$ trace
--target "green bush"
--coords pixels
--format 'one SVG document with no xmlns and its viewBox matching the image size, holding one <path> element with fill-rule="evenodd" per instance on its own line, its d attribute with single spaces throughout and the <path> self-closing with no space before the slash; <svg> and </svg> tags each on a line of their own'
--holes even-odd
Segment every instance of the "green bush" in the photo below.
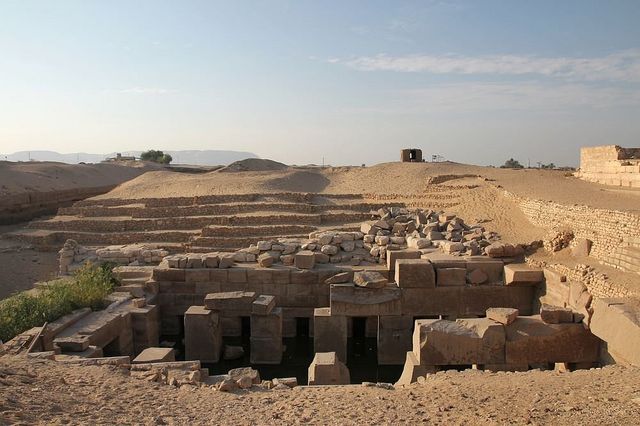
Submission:
<svg viewBox="0 0 640 426">
<path fill-rule="evenodd" d="M 172 159 L 171 155 L 163 153 L 163 151 L 159 150 L 149 150 L 142 153 L 140 159 L 146 161 L 150 161 L 163 164 L 167 164 L 171 163 Z"/>
<path fill-rule="evenodd" d="M 94 310 L 105 308 L 105 297 L 112 292 L 116 282 L 111 271 L 111 265 L 97 266 L 93 264 L 87 264 L 81 268 L 70 278 L 60 279 L 49 282 L 45 288 L 27 292 L 18 293 L 0 302 L 0 340 L 7 341 L 19 334 L 33 327 L 42 326 L 44 322 L 51 322 L 79 308 L 89 307 Z"/>
</svg>

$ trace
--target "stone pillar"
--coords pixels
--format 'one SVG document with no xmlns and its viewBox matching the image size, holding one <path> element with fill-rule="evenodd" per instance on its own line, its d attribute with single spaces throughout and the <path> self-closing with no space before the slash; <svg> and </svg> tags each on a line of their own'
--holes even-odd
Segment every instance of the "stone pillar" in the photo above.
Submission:
<svg viewBox="0 0 640 426">
<path fill-rule="evenodd" d="M 412 349 L 412 330 L 413 318 L 410 316 L 379 316 L 378 321 L 377 352 L 378 365 L 401 365 L 405 362 L 407 352 Z"/>
<path fill-rule="evenodd" d="M 338 359 L 335 352 L 317 352 L 311 364 L 308 369 L 308 385 L 343 385 L 350 384 L 350 373 L 345 364 Z"/>
<path fill-rule="evenodd" d="M 205 308 L 204 306 L 191 306 L 186 312 L 184 318 L 185 340 L 185 360 L 199 360 L 203 362 L 215 363 L 219 361 L 222 348 L 222 337 L 219 313 Z"/>
<path fill-rule="evenodd" d="M 347 317 L 341 315 L 332 317 L 330 308 L 316 308 L 314 311 L 314 352 L 335 352 L 339 360 L 343 362 L 347 362 Z"/>
<path fill-rule="evenodd" d="M 253 364 L 279 364 L 282 359 L 283 350 L 282 337 L 282 308 L 275 308 L 275 296 L 269 296 L 261 295 L 252 303 L 251 324 L 250 351 L 250 362 Z"/>
</svg>

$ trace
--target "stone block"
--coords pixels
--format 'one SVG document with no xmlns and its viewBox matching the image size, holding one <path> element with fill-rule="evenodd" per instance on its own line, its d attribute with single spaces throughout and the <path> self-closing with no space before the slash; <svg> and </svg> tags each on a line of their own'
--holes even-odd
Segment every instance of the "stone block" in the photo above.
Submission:
<svg viewBox="0 0 640 426">
<path fill-rule="evenodd" d="M 436 282 L 435 271 L 431 262 L 427 259 L 399 259 L 396 261 L 395 274 L 395 281 L 400 288 L 435 288 Z"/>
<path fill-rule="evenodd" d="M 313 269 L 315 265 L 315 257 L 314 252 L 308 250 L 303 250 L 295 254 L 294 263 L 295 267 L 299 269 Z"/>
<path fill-rule="evenodd" d="M 243 268 L 232 267 L 232 268 L 227 269 L 227 281 L 230 283 L 247 283 L 247 269 Z"/>
<path fill-rule="evenodd" d="M 256 337 L 250 336 L 250 362 L 253 364 L 280 364 L 282 360 L 283 350 L 282 337 Z"/>
<path fill-rule="evenodd" d="M 544 277 L 543 269 L 531 267 L 526 264 L 509 264 L 504 266 L 504 276 L 506 285 L 536 285 L 544 281 Z"/>
<path fill-rule="evenodd" d="M 519 315 L 518 309 L 512 308 L 490 308 L 486 310 L 486 316 L 487 318 L 502 324 L 504 325 L 508 325 L 512 323 L 516 320 Z"/>
<path fill-rule="evenodd" d="M 477 319 L 460 319 L 455 321 L 439 320 L 416 320 L 413 338 L 413 351 L 421 365 L 462 365 L 500 363 L 504 363 L 505 333 L 503 325 L 486 318 Z"/>
<path fill-rule="evenodd" d="M 315 284 L 317 281 L 317 274 L 313 273 L 316 271 L 304 270 L 291 270 L 291 284 Z"/>
<path fill-rule="evenodd" d="M 220 284 L 228 282 L 228 270 L 226 269 L 210 269 L 209 272 L 209 280 L 214 283 L 218 283 Z"/>
<path fill-rule="evenodd" d="M 261 268 L 252 268 L 247 270 L 247 282 L 250 284 L 266 284 L 273 283 L 273 272 L 271 269 Z"/>
<path fill-rule="evenodd" d="M 482 256 L 472 256 L 467 258 L 465 264 L 468 274 L 476 270 L 480 270 L 487 275 L 487 282 L 492 283 L 503 282 L 504 264 L 503 260 L 492 259 Z"/>
<path fill-rule="evenodd" d="M 349 371 L 345 364 L 340 361 L 335 352 L 316 352 L 316 353 L 312 362 L 308 369 L 308 385 L 343 385 L 350 384 L 350 376 Z"/>
<path fill-rule="evenodd" d="M 197 360 L 214 363 L 219 361 L 222 350 L 222 334 L 220 317 L 218 313 L 205 308 L 204 306 L 192 306 L 186 311 L 184 316 L 185 350 L 185 360 Z"/>
<path fill-rule="evenodd" d="M 466 268 L 437 268 L 436 271 L 436 277 L 437 286 L 464 286 L 466 283 L 466 276 L 467 272 Z"/>
<path fill-rule="evenodd" d="M 239 316 L 221 316 L 221 325 L 222 333 L 223 337 L 238 337 L 242 335 L 242 318 Z"/>
<path fill-rule="evenodd" d="M 333 284 L 330 288 L 330 304 L 332 314 L 337 315 L 356 316 L 361 317 L 385 315 L 401 315 L 402 311 L 401 294 L 401 290 L 394 284 L 388 284 L 385 288 L 375 289 L 357 287 L 352 284 Z"/>
<path fill-rule="evenodd" d="M 601 339 L 606 342 L 606 350 L 609 356 L 616 362 L 640 367 L 640 309 L 624 298 L 605 298 L 603 299 L 595 299 L 593 303 L 593 313 L 590 325 L 591 332 Z"/>
<path fill-rule="evenodd" d="M 346 362 L 347 358 L 347 339 L 348 335 L 347 324 L 347 318 L 342 315 L 332 315 L 330 308 L 316 308 L 314 311 L 314 352 L 332 352 L 336 353 L 339 359 Z"/>
<path fill-rule="evenodd" d="M 265 315 L 255 314 L 251 314 L 251 337 L 269 338 L 273 337 L 282 338 L 282 308 L 275 308 L 270 313 Z"/>
<path fill-rule="evenodd" d="M 275 296 L 271 295 L 260 295 L 252 302 L 252 314 L 265 315 L 270 314 L 273 309 L 276 305 L 276 300 Z"/>
<path fill-rule="evenodd" d="M 505 362 L 509 364 L 529 364 L 566 362 L 570 363 L 585 362 L 596 362 L 599 357 L 599 340 L 581 324 L 545 324 L 538 315 L 528 317 L 520 317 L 506 328 L 506 355 Z"/>
<path fill-rule="evenodd" d="M 185 282 L 185 269 L 164 268 L 158 267 L 153 269 L 152 278 L 157 281 L 180 282 L 180 281 Z"/>
<path fill-rule="evenodd" d="M 132 362 L 133 364 L 144 363 L 171 362 L 175 361 L 175 350 L 171 348 L 151 347 L 143 350 Z"/>
<path fill-rule="evenodd" d="M 431 366 L 421 365 L 415 355 L 412 351 L 407 351 L 404 366 L 401 376 L 395 384 L 397 386 L 404 385 L 408 385 L 417 381 L 419 377 L 423 377 L 428 374 L 437 372 L 435 366 Z"/>
<path fill-rule="evenodd" d="M 404 249 L 400 250 L 386 250 L 387 269 L 390 271 L 395 271 L 395 267 L 397 259 L 421 259 L 422 254 L 419 250 L 413 249 Z"/>
<path fill-rule="evenodd" d="M 250 315 L 252 308 L 252 304 L 256 297 L 255 292 L 232 291 L 234 292 L 224 292 L 207 294 L 204 299 L 204 303 L 207 308 L 208 309 L 225 312 L 226 311 L 232 311 L 241 316 L 246 316 Z"/>
<path fill-rule="evenodd" d="M 387 279 L 379 273 L 374 271 L 358 271 L 354 273 L 354 284 L 359 287 L 365 288 L 378 289 L 385 287 L 388 283 Z"/>
<path fill-rule="evenodd" d="M 377 343 L 377 359 L 379 365 L 399 365 L 403 364 L 406 358 L 406 352 L 412 349 L 412 334 L 413 316 L 378 316 Z"/>
<path fill-rule="evenodd" d="M 203 268 L 199 269 L 187 269 L 183 272 L 185 272 L 185 282 L 189 283 L 200 282 L 208 282 L 210 278 L 210 270 Z"/>
<path fill-rule="evenodd" d="M 548 324 L 573 323 L 573 310 L 566 308 L 543 303 L 540 309 L 540 316 L 543 321 Z"/>
</svg>

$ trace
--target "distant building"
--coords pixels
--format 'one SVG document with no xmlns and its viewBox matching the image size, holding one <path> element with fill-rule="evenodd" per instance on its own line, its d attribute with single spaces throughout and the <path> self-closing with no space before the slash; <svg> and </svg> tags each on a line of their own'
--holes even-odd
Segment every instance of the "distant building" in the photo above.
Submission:
<svg viewBox="0 0 640 426">
<path fill-rule="evenodd" d="M 615 145 L 605 145 L 607 146 L 585 147 L 581 147 L 580 164 L 580 169 L 577 175 L 582 179 L 602 184 L 619 186 L 640 188 L 640 148 L 625 148 Z"/>
<path fill-rule="evenodd" d="M 402 149 L 401 152 L 401 161 L 404 162 L 423 162 L 422 151 L 421 149 L 411 148 L 409 149 Z"/>
<path fill-rule="evenodd" d="M 111 157 L 106 159 L 105 161 L 109 162 L 120 161 L 134 161 L 136 160 L 135 156 L 124 156 L 120 153 L 116 153 L 116 157 Z"/>
</svg>

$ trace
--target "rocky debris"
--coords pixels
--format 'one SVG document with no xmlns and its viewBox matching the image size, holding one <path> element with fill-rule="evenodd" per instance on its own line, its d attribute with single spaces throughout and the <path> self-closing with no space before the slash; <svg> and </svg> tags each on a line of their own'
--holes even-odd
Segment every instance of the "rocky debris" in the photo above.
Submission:
<svg viewBox="0 0 640 426">
<path fill-rule="evenodd" d="M 339 273 L 331 277 L 326 280 L 325 281 L 326 284 L 340 284 L 345 283 L 352 282 L 354 278 L 354 273 L 351 271 L 347 271 L 349 272 L 345 272 Z"/>
<path fill-rule="evenodd" d="M 96 249 L 83 246 L 79 244 L 73 239 L 68 239 L 59 252 L 59 274 L 64 275 L 72 273 L 83 265 L 89 262 L 100 263 L 106 262 L 121 265 L 131 265 L 158 264 L 170 253 L 168 251 L 151 244 L 114 245 Z"/>
<path fill-rule="evenodd" d="M 574 234 L 571 230 L 565 229 L 551 231 L 545 238 L 543 242 L 543 245 L 546 250 L 550 252 L 556 252 L 568 247 L 574 238 Z"/>
<path fill-rule="evenodd" d="M 271 267 L 273 265 L 275 258 L 270 255 L 266 253 L 264 253 L 259 256 L 257 260 L 259 265 L 262 267 L 267 268 Z"/>
<path fill-rule="evenodd" d="M 280 262 L 285 265 L 294 265 L 300 269 L 311 269 L 318 263 L 347 264 L 358 266 L 363 262 L 385 264 L 388 250 L 414 249 L 426 253 L 439 249 L 446 253 L 456 255 L 484 255 L 486 249 L 500 238 L 495 232 L 489 232 L 480 224 L 468 225 L 459 217 L 439 211 L 393 207 L 384 208 L 372 213 L 372 220 L 362 223 L 359 231 L 348 231 L 326 230 L 311 232 L 307 241 L 299 241 L 292 239 L 264 240 L 236 252 L 236 262 L 255 262 L 257 258 L 266 253 L 274 258 L 274 263 Z M 510 257 L 524 254 L 524 249 L 520 246 L 501 245 L 499 250 L 494 250 L 495 257 Z M 309 253 L 315 254 L 312 261 Z"/>
<path fill-rule="evenodd" d="M 488 246 L 484 250 L 486 255 L 493 258 L 512 257 L 516 257 L 524 255 L 525 251 L 523 246 L 519 245 L 515 245 L 498 242 L 495 242 Z"/>
<path fill-rule="evenodd" d="M 297 378 L 295 377 L 289 377 L 285 378 L 274 378 L 273 380 L 273 384 L 276 389 L 279 385 L 283 385 L 288 387 L 289 388 L 293 388 L 297 386 L 298 386 Z"/>
<path fill-rule="evenodd" d="M 237 389 L 238 389 L 238 385 L 237 381 L 230 378 L 224 380 L 218 384 L 218 390 L 222 392 L 231 392 Z"/>
<path fill-rule="evenodd" d="M 217 387 L 218 390 L 224 392 L 232 392 L 238 389 L 249 389 L 255 385 L 261 385 L 260 375 L 259 375 L 258 371 L 249 367 L 231 369 L 226 375 L 217 376 L 211 377 L 209 383 Z"/>
<path fill-rule="evenodd" d="M 377 272 L 371 271 L 359 271 L 354 273 L 354 282 L 357 286 L 365 288 L 372 288 L 377 289 L 385 287 L 387 285 L 388 281 L 383 275 Z"/>
<path fill-rule="evenodd" d="M 226 345 L 224 346 L 223 355 L 223 359 L 226 360 L 234 360 L 242 358 L 244 355 L 244 350 L 242 346 L 236 346 Z"/>
</svg>

